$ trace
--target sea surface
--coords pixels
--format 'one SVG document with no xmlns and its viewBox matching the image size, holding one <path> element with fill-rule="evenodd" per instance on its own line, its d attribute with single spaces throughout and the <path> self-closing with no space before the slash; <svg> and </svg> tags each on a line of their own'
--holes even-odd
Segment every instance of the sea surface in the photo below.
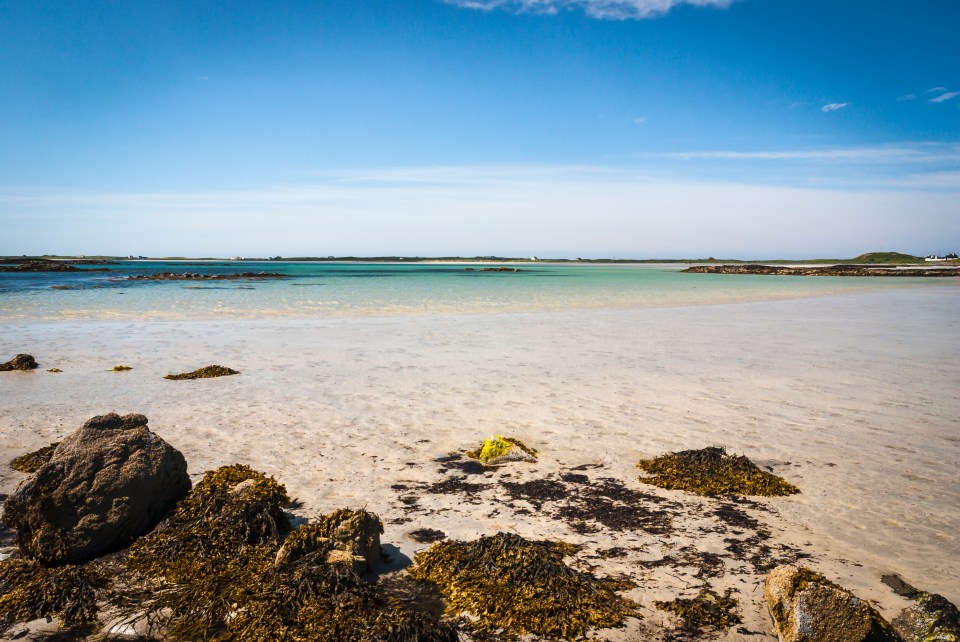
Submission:
<svg viewBox="0 0 960 642">
<path fill-rule="evenodd" d="M 686 274 L 679 265 L 506 264 L 517 272 L 482 272 L 492 265 L 305 262 L 197 261 L 124 261 L 108 266 L 88 265 L 80 272 L 0 273 L 0 321 L 31 320 L 134 320 L 370 316 L 415 314 L 565 311 L 584 309 L 625 309 L 737 303 L 846 294 L 879 289 L 924 286 L 957 287 L 955 279 L 760 276 L 742 275 Z M 163 272 L 217 274 L 264 271 L 283 274 L 289 278 L 200 281 L 165 281 L 131 280 L 127 277 Z"/>
</svg>

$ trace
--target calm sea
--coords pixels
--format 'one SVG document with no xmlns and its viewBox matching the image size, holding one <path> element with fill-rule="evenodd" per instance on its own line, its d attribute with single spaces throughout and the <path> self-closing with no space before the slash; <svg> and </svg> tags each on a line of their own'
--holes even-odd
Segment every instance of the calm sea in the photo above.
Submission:
<svg viewBox="0 0 960 642">
<path fill-rule="evenodd" d="M 88 266 L 81 272 L 45 273 L 0 273 L 0 321 L 80 319 L 169 319 L 254 318 L 277 316 L 306 317 L 454 313 L 521 312 L 684 306 L 831 295 L 882 288 L 928 285 L 954 286 L 938 279 L 801 277 L 686 274 L 676 265 L 519 264 L 517 272 L 481 272 L 488 265 L 438 264 L 257 262 L 125 261 L 106 266 Z M 126 277 L 172 271 L 177 273 L 222 274 L 268 271 L 287 275 L 286 279 L 218 281 L 131 281 Z M 106 267 L 107 273 L 92 270 Z"/>
</svg>

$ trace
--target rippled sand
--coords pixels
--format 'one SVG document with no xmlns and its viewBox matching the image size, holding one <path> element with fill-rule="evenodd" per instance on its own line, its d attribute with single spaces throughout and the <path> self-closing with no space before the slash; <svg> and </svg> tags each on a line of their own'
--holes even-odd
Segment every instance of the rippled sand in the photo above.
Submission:
<svg viewBox="0 0 960 642">
<path fill-rule="evenodd" d="M 305 516 L 363 504 L 388 522 L 383 541 L 398 546 L 397 560 L 425 547 L 407 536 L 415 528 L 430 527 L 462 539 L 509 529 L 529 537 L 556 537 L 597 547 L 633 544 L 655 556 L 665 544 L 629 534 L 576 534 L 565 523 L 450 496 L 423 497 L 420 505 L 439 512 L 411 512 L 393 487 L 442 479 L 434 459 L 473 446 L 492 433 L 510 434 L 541 450 L 540 462 L 511 469 L 518 479 L 530 479 L 588 464 L 638 490 L 636 460 L 675 450 L 720 445 L 769 467 L 801 488 L 801 495 L 762 501 L 777 511 L 764 516 L 776 540 L 814 555 L 809 562 L 893 616 L 902 603 L 878 578 L 896 572 L 912 583 L 960 603 L 960 311 L 960 288 L 935 287 L 898 289 L 798 300 L 628 310 L 391 317 L 220 321 L 7 323 L 0 325 L 0 356 L 29 352 L 41 363 L 41 371 L 0 374 L 0 439 L 6 459 L 65 436 L 92 415 L 113 411 L 146 413 L 153 429 L 184 453 L 195 476 L 218 465 L 242 461 L 276 476 L 304 503 Z M 717 585 L 734 587 L 743 598 L 746 628 L 770 635 L 756 575 L 728 576 Z M 213 363 L 239 369 L 240 376 L 193 382 L 165 381 L 162 376 Z M 646 605 L 685 588 L 652 583 L 652 576 L 633 567 L 625 569 L 646 584 L 632 594 Z M 10 493 L 22 477 L 4 466 L 0 471 L 0 493 Z M 599 569 L 618 573 L 627 560 L 595 560 Z M 618 634 L 622 640 L 642 636 L 635 627 Z M 765 639 L 731 631 L 726 639 Z M 109 372 L 118 363 L 134 367 L 127 373 Z"/>
</svg>

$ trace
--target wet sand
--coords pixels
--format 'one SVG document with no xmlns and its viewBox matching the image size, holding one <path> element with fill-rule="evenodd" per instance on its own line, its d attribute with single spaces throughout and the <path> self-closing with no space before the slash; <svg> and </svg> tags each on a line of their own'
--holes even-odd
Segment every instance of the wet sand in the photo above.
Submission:
<svg viewBox="0 0 960 642">
<path fill-rule="evenodd" d="M 222 464 L 241 462 L 278 477 L 304 505 L 297 512 L 308 517 L 345 506 L 365 506 L 382 517 L 397 567 L 426 546 L 408 535 L 417 528 L 437 528 L 453 538 L 468 539 L 505 530 L 536 538 L 559 538 L 585 546 L 580 562 L 607 574 L 625 574 L 640 585 L 628 594 L 644 604 L 646 619 L 612 635 L 613 640 L 652 639 L 665 616 L 651 607 L 654 600 L 696 594 L 696 565 L 655 566 L 644 562 L 702 551 L 722 553 L 722 574 L 709 580 L 716 589 L 732 588 L 741 603 L 744 632 L 731 629 L 724 639 L 775 639 L 761 601 L 762 572 L 738 562 L 728 549 L 732 528 L 714 514 L 720 503 L 640 484 L 636 462 L 665 452 L 719 445 L 768 467 L 801 488 L 801 495 L 759 500 L 759 508 L 739 507 L 770 531 L 773 549 L 813 556 L 803 561 L 877 605 L 890 618 L 905 603 L 880 582 L 880 575 L 897 572 L 912 584 L 960 601 L 960 363 L 960 290 L 940 287 L 887 290 L 801 300 L 634 310 L 277 320 L 5 323 L 0 326 L 2 355 L 33 353 L 41 370 L 0 375 L 0 436 L 5 460 L 61 438 L 95 414 L 141 412 L 149 417 L 150 427 L 185 454 L 193 477 Z M 503 485 L 572 473 L 587 475 L 592 484 L 611 477 L 630 489 L 681 502 L 670 534 L 659 536 L 640 530 L 579 532 L 550 508 L 504 498 Z M 514 465 L 463 479 L 491 485 L 472 493 L 434 494 L 423 489 L 461 474 L 435 460 L 474 447 L 493 432 L 514 436 L 541 451 L 539 463 Z M 215 363 L 242 371 L 239 376 L 197 381 L 166 381 L 163 376 Z M 22 476 L 0 466 L 0 493 L 11 493 Z M 617 558 L 599 555 L 615 546 L 627 551 Z M 117 364 L 133 366 L 130 372 L 109 372 Z"/>
</svg>

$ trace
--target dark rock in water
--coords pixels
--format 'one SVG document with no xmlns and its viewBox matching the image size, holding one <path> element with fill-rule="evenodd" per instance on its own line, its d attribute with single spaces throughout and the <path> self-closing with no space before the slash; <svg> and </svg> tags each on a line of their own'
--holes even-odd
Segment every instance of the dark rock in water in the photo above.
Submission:
<svg viewBox="0 0 960 642">
<path fill-rule="evenodd" d="M 188 273 L 163 272 L 146 275 L 135 275 L 127 277 L 123 280 L 142 281 L 178 281 L 182 280 L 197 281 L 224 280 L 257 279 L 284 278 L 289 278 L 288 275 L 277 273 L 261 271 L 263 272 L 247 272 L 228 274 L 210 274 Z"/>
<path fill-rule="evenodd" d="M 33 356 L 28 354 L 18 354 L 12 359 L 4 363 L 0 363 L 0 371 L 12 371 L 16 370 L 25 371 L 36 369 L 38 365 Z"/>
<path fill-rule="evenodd" d="M 210 365 L 191 372 L 172 375 L 167 375 L 163 378 L 171 380 L 182 380 L 212 378 L 240 374 L 238 371 L 219 365 Z"/>
<path fill-rule="evenodd" d="M 960 642 L 960 610 L 952 603 L 941 595 L 919 592 L 915 597 L 916 603 L 902 611 L 900 615 L 893 619 L 891 624 L 895 631 L 903 638 L 904 642 Z"/>
<path fill-rule="evenodd" d="M 848 264 L 821 266 L 802 266 L 792 267 L 756 264 L 727 264 L 725 265 L 708 265 L 692 266 L 681 271 L 688 273 L 732 274 L 765 275 L 814 276 L 881 276 L 904 277 L 943 277 L 960 276 L 960 269 L 952 268 L 924 268 L 920 267 L 904 268 L 895 268 Z"/>
<path fill-rule="evenodd" d="M 785 565 L 775 568 L 765 579 L 764 596 L 778 633 L 781 642 L 899 642 L 899 638 L 890 625 L 866 602 L 812 570 L 791 565 Z"/>
<path fill-rule="evenodd" d="M 525 271 L 518 268 L 515 268 L 503 266 L 504 267 L 489 267 L 481 268 L 479 272 L 518 272 Z"/>
<path fill-rule="evenodd" d="M 88 260 L 79 260 L 69 261 L 45 259 L 34 259 L 23 258 L 19 259 L 6 259 L 0 260 L 0 272 L 75 272 L 82 271 L 75 264 L 85 263 L 102 264 L 114 264 L 108 261 Z M 104 272 L 110 270 L 103 268 L 82 270 L 90 272 Z"/>
<path fill-rule="evenodd" d="M 121 417 L 113 413 L 93 418 L 61 442 L 50 458 L 34 475 L 23 482 L 4 504 L 3 523 L 18 530 L 18 545 L 23 553 L 47 565 L 83 562 L 125 546 L 157 524 L 191 488 L 184 456 L 148 429 L 144 415 L 132 414 Z"/>
</svg>

